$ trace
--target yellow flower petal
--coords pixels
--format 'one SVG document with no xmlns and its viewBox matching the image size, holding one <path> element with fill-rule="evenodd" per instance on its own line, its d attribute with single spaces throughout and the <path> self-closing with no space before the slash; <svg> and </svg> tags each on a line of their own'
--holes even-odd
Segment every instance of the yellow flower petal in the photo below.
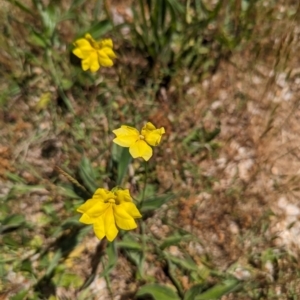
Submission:
<svg viewBox="0 0 300 300">
<path fill-rule="evenodd" d="M 99 200 L 95 199 L 90 199 L 88 200 L 83 204 L 77 208 L 77 211 L 81 213 L 85 213 L 87 211 L 91 208 L 98 203 Z"/>
<path fill-rule="evenodd" d="M 132 202 L 132 198 L 131 197 L 128 189 L 122 190 L 123 189 L 118 189 L 120 190 L 115 191 L 115 194 L 119 203 L 128 202 Z"/>
<path fill-rule="evenodd" d="M 95 60 L 91 61 L 90 67 L 90 71 L 93 72 L 95 72 L 99 70 L 100 66 L 100 64 L 98 60 Z M 105 66 L 104 64 L 101 65 Z"/>
<path fill-rule="evenodd" d="M 81 223 L 88 224 L 92 224 L 96 221 L 95 220 L 91 218 L 86 214 L 84 213 L 79 220 Z"/>
<path fill-rule="evenodd" d="M 90 68 L 90 59 L 89 57 L 81 61 L 81 65 L 83 70 L 86 71 Z"/>
<path fill-rule="evenodd" d="M 87 209 L 86 214 L 91 218 L 96 218 L 101 216 L 106 213 L 106 212 L 109 208 L 112 205 L 109 203 L 105 203 L 98 201 L 97 204 L 96 204 L 88 210 Z"/>
<path fill-rule="evenodd" d="M 117 198 L 116 197 L 113 192 L 107 190 L 102 188 L 98 188 L 100 189 L 97 189 L 93 196 L 93 199 L 97 199 L 103 201 L 113 198 Z"/>
<path fill-rule="evenodd" d="M 85 39 L 78 39 L 74 44 L 76 47 L 72 52 L 78 57 L 81 59 L 85 59 L 89 57 L 92 52 L 95 51 L 91 45 L 90 42 Z"/>
<path fill-rule="evenodd" d="M 98 58 L 99 64 L 105 67 L 109 67 L 113 66 L 113 61 L 109 58 L 107 57 L 109 56 L 102 56 L 98 55 Z M 99 54 L 99 51 L 98 52 Z"/>
<path fill-rule="evenodd" d="M 88 32 L 86 35 L 85 33 L 85 39 L 89 41 L 91 43 L 96 43 L 96 42 L 93 38 Z"/>
<path fill-rule="evenodd" d="M 97 52 L 91 52 L 89 56 L 87 58 L 82 60 L 82 67 L 84 71 L 91 69 L 92 72 L 96 72 L 100 67 L 98 60 Z"/>
<path fill-rule="evenodd" d="M 75 55 L 79 58 L 82 59 L 87 57 L 83 54 L 83 53 L 80 48 L 74 48 L 76 49 L 72 49 L 74 50 L 72 51 L 74 55 Z"/>
<path fill-rule="evenodd" d="M 152 124 L 154 123 L 148 122 L 147 122 L 142 129 L 142 130 L 153 131 L 151 130 L 156 130 L 156 127 Z"/>
<path fill-rule="evenodd" d="M 116 56 L 114 52 L 111 48 L 105 47 L 100 50 L 98 50 L 98 55 L 102 57 L 107 57 L 112 59 L 117 57 Z"/>
<path fill-rule="evenodd" d="M 85 38 L 83 38 L 76 40 L 74 43 L 74 44 L 76 47 L 81 48 L 92 49 L 92 47 L 89 41 Z"/>
<path fill-rule="evenodd" d="M 99 46 L 102 48 L 103 46 L 103 48 L 106 47 L 113 48 L 113 43 L 111 39 L 103 39 L 103 40 L 99 42 Z"/>
<path fill-rule="evenodd" d="M 165 129 L 162 127 L 158 129 L 150 122 L 148 122 L 142 129 L 141 134 L 144 136 L 147 143 L 152 146 L 156 146 L 160 143 L 162 135 L 165 133 Z"/>
<path fill-rule="evenodd" d="M 146 142 L 142 140 L 139 140 L 130 146 L 129 151 L 133 158 L 136 158 L 141 157 L 146 161 L 147 161 L 152 157 L 152 153 L 153 153 L 152 149 Z"/>
<path fill-rule="evenodd" d="M 94 223 L 93 228 L 96 235 L 98 239 L 102 240 L 105 236 L 105 232 L 104 221 L 102 217 L 97 219 L 97 222 Z"/>
<path fill-rule="evenodd" d="M 97 189 L 93 196 L 93 198 L 88 200 L 77 209 L 78 212 L 85 213 L 91 218 L 95 218 L 105 213 L 105 212 L 108 208 L 110 204 L 109 203 L 105 203 L 106 200 L 111 199 L 116 199 L 116 195 L 113 193 L 107 190 L 103 189 Z"/>
<path fill-rule="evenodd" d="M 132 216 L 130 216 L 122 206 L 123 205 L 116 205 L 112 208 L 114 209 L 114 214 L 116 223 L 119 228 L 125 230 L 131 230 L 136 228 L 137 226 L 135 221 Z"/>
<path fill-rule="evenodd" d="M 118 230 L 115 223 L 115 219 L 113 211 L 112 205 L 110 205 L 108 210 L 107 210 L 105 215 L 103 216 L 104 222 L 105 234 L 107 238 L 109 241 L 113 241 L 116 237 L 118 233 Z"/>
<path fill-rule="evenodd" d="M 112 131 L 116 135 L 116 138 L 112 141 L 115 143 L 123 147 L 129 147 L 139 139 L 139 131 L 136 129 L 132 127 L 124 125 L 122 125 L 121 128 Z"/>
<path fill-rule="evenodd" d="M 79 221 L 85 224 L 93 224 L 95 234 L 99 239 L 103 239 L 106 236 L 109 241 L 113 241 L 116 237 L 118 233 L 118 228 L 126 230 L 136 229 L 137 225 L 134 219 L 142 217 L 132 200 L 131 196 L 128 189 L 123 190 L 123 189 L 116 187 L 110 191 L 103 189 L 97 189 L 92 198 L 88 200 L 77 209 L 79 212 L 83 213 Z M 142 141 L 149 147 L 146 142 Z"/>
<path fill-rule="evenodd" d="M 122 204 L 122 207 L 131 217 L 136 218 L 141 218 L 142 216 L 137 208 L 134 203 L 130 202 L 125 202 L 118 206 L 121 206 Z"/>
<path fill-rule="evenodd" d="M 86 34 L 84 38 L 79 39 L 74 42 L 75 48 L 72 52 L 78 57 L 82 60 L 81 64 L 84 71 L 91 69 L 91 72 L 95 72 L 99 69 L 101 65 L 107 67 L 111 67 L 113 64 L 113 60 L 116 56 L 112 48 L 113 47 L 113 43 L 111 39 L 107 39 L 102 41 L 95 41 L 90 34 Z"/>
</svg>

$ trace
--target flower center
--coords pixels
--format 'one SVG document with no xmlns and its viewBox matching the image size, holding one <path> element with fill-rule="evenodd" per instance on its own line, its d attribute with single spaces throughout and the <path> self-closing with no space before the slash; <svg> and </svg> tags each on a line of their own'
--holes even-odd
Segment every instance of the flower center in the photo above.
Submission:
<svg viewBox="0 0 300 300">
<path fill-rule="evenodd" d="M 87 38 L 87 39 L 93 48 L 99 50 L 101 48 L 98 42 L 91 38 Z"/>
<path fill-rule="evenodd" d="M 104 203 L 115 204 L 115 205 L 119 205 L 121 203 L 117 200 L 119 199 L 110 198 L 106 200 L 105 199 Z"/>
<path fill-rule="evenodd" d="M 144 140 L 146 138 L 144 136 L 140 134 L 139 137 L 140 140 Z"/>
<path fill-rule="evenodd" d="M 105 199 L 105 203 L 115 204 L 116 200 L 115 202 L 115 199 L 111 198 L 106 200 Z"/>
</svg>

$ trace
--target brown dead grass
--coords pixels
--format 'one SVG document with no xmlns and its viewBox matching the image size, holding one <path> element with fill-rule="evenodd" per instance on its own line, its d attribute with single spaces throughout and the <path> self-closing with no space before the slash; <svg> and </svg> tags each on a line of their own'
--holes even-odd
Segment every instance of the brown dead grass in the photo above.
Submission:
<svg viewBox="0 0 300 300">
<path fill-rule="evenodd" d="M 299 194 L 300 143 L 299 81 L 300 75 L 298 54 L 300 49 L 299 27 L 295 22 L 276 22 L 269 36 L 265 36 L 266 28 L 257 31 L 256 43 L 245 47 L 244 51 L 233 53 L 229 61 L 222 62 L 217 71 L 202 81 L 188 83 L 181 87 L 171 86 L 162 103 L 157 103 L 157 109 L 149 114 L 149 119 L 159 126 L 165 126 L 167 134 L 163 145 L 154 159 L 157 163 L 156 172 L 161 192 L 172 186 L 173 191 L 181 195 L 187 191 L 190 196 L 182 196 L 171 204 L 170 221 L 201 238 L 203 248 L 198 250 L 190 245 L 185 245 L 196 262 L 202 254 L 209 255 L 210 261 L 215 268 L 226 271 L 235 262 L 245 267 L 251 263 L 250 257 L 268 248 L 283 249 L 298 257 L 300 225 Z M 66 116 L 66 126 L 60 129 L 58 137 L 52 131 L 36 140 L 32 139 L 38 129 L 51 127 L 51 117 L 48 113 L 33 114 L 31 110 L 37 100 L 30 96 L 26 99 L 21 97 L 5 107 L 0 120 L 1 135 L 0 146 L 0 170 L 1 186 L 8 182 L 5 172 L 16 172 L 29 184 L 47 183 L 53 188 L 49 182 L 58 175 L 54 172 L 54 165 L 70 159 L 70 168 L 76 167 L 81 155 L 74 149 L 74 137 L 69 134 L 72 128 L 72 117 Z M 191 130 L 202 127 L 209 131 L 215 128 L 221 122 L 221 132 L 216 141 L 220 147 L 216 150 L 209 149 L 192 155 L 180 143 Z M 137 287 L 132 276 L 132 267 L 123 257 L 112 274 L 112 289 L 120 291 L 114 296 L 133 293 Z M 29 219 L 34 218 L 40 208 L 38 202 L 31 206 L 32 199 L 41 199 L 39 194 L 23 199 L 24 205 L 15 207 L 16 211 L 26 211 Z M 159 211 L 148 223 L 150 230 L 163 237 L 168 235 L 170 228 L 156 220 L 162 215 Z M 156 276 L 159 281 L 168 282 L 154 258 L 149 257 L 148 273 Z M 89 237 L 90 244 L 86 243 L 85 255 L 78 258 L 83 265 L 95 249 L 97 242 Z M 99 136 L 93 135 L 93 145 L 101 142 L 103 132 L 107 132 L 107 118 L 101 116 Z M 108 296 L 103 279 L 97 279 L 90 288 L 96 295 L 102 287 L 103 299 Z M 74 103 L 76 111 L 87 118 L 86 127 L 89 121 L 89 112 Z M 99 154 L 96 148 L 90 149 L 81 142 L 86 154 L 95 157 Z M 61 196 L 55 195 L 53 200 L 59 210 L 59 201 L 63 201 Z M 54 150 L 50 156 L 42 154 L 47 146 Z M 75 271 L 86 277 L 89 273 L 82 269 Z M 34 175 L 25 169 L 29 164 L 35 171 Z M 287 285 L 289 278 L 278 283 L 282 287 Z M 97 162 L 98 166 L 105 164 L 105 158 Z M 174 82 L 184 80 L 182 73 Z M 96 115 L 89 128 L 99 119 Z M 142 104 L 137 104 L 138 110 L 143 110 Z M 186 287 L 191 284 L 182 278 Z M 194 167 L 186 167 L 187 162 Z M 61 289 L 62 296 L 67 293 Z M 67 151 L 64 145 L 70 146 Z M 267 230 L 262 229 L 268 224 Z"/>
</svg>

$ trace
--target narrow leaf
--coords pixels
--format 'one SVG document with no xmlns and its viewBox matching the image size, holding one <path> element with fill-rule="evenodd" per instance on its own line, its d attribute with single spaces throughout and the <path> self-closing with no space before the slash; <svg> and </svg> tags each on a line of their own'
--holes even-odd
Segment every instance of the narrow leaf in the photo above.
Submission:
<svg viewBox="0 0 300 300">
<path fill-rule="evenodd" d="M 13 214 L 15 215 L 11 215 L 6 218 L 1 222 L 3 224 L 1 225 L 12 226 L 17 226 L 23 224 L 25 221 L 25 219 L 23 215 L 17 214 Z"/>
<path fill-rule="evenodd" d="M 28 7 L 22 3 L 16 0 L 9 0 L 9 2 L 13 3 L 15 5 L 25 12 L 31 15 L 33 15 L 32 10 Z"/>
<path fill-rule="evenodd" d="M 118 241 L 120 242 L 116 242 L 116 246 L 119 248 L 130 250 L 140 250 L 141 252 L 142 248 L 141 244 L 137 243 L 138 242 L 124 241 Z"/>
<path fill-rule="evenodd" d="M 177 293 L 172 289 L 167 286 L 162 285 L 158 284 L 149 284 L 142 286 L 139 290 L 136 295 L 138 297 L 145 297 L 143 296 L 150 295 L 155 300 L 178 300 L 180 299 Z"/>
<path fill-rule="evenodd" d="M 90 28 L 89 29 L 87 32 L 88 32 L 94 37 L 92 38 L 98 39 L 102 37 L 102 36 L 106 34 L 113 29 L 113 26 L 109 20 L 104 20 L 97 23 Z"/>
<path fill-rule="evenodd" d="M 198 284 L 193 286 L 188 290 L 187 290 L 184 296 L 184 300 L 194 300 L 198 294 L 199 295 L 202 292 L 205 287 L 205 284 Z"/>
<path fill-rule="evenodd" d="M 223 296 L 241 287 L 241 285 L 239 281 L 234 279 L 228 279 L 230 280 L 226 280 L 223 282 L 214 286 L 208 290 L 203 293 L 199 295 L 194 298 L 196 300 L 217 300 L 221 298 Z"/>
<path fill-rule="evenodd" d="M 171 200 L 174 196 L 173 194 L 169 194 L 169 195 L 158 196 L 156 197 L 145 199 L 145 202 L 144 200 L 140 209 L 143 212 L 154 210 L 160 207 L 164 204 Z"/>
<path fill-rule="evenodd" d="M 117 181 L 117 185 L 121 185 L 124 178 L 127 172 L 129 164 L 131 163 L 132 159 L 132 158 L 127 148 L 121 148 L 122 150 L 119 162 L 118 163 Z"/>
<path fill-rule="evenodd" d="M 160 247 L 162 250 L 172 245 L 176 245 L 182 241 L 188 239 L 192 237 L 192 235 L 188 234 L 184 235 L 177 235 L 166 238 L 164 240 L 161 244 Z"/>
<path fill-rule="evenodd" d="M 93 166 L 88 158 L 84 156 L 81 161 L 79 167 L 79 174 L 84 184 L 88 189 L 89 191 L 93 193 L 97 188 L 96 179 L 96 177 Z"/>
<path fill-rule="evenodd" d="M 86 2 L 88 0 L 73 0 L 71 6 L 69 10 L 70 11 L 77 8 Z"/>
</svg>

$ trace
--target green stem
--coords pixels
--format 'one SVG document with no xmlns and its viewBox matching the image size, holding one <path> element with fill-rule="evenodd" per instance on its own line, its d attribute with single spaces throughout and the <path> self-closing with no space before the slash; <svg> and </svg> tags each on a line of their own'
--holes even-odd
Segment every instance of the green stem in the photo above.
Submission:
<svg viewBox="0 0 300 300">
<path fill-rule="evenodd" d="M 139 271 L 141 278 L 144 279 L 144 267 L 146 251 L 146 231 L 145 224 L 142 220 L 141 223 L 141 231 L 142 249 L 141 256 L 140 260 Z"/>
<path fill-rule="evenodd" d="M 145 165 L 145 172 L 144 183 L 142 195 L 142 198 L 139 204 L 140 209 L 141 208 L 143 204 L 145 198 L 145 194 L 147 185 L 148 173 L 148 162 L 145 161 L 144 163 Z"/>
<path fill-rule="evenodd" d="M 140 12 L 141 10 L 142 19 L 143 23 L 141 24 L 143 28 L 143 31 L 145 35 L 146 44 L 148 45 L 148 32 L 146 16 L 145 11 L 145 5 L 144 1 L 140 0 L 139 2 Z"/>
</svg>

